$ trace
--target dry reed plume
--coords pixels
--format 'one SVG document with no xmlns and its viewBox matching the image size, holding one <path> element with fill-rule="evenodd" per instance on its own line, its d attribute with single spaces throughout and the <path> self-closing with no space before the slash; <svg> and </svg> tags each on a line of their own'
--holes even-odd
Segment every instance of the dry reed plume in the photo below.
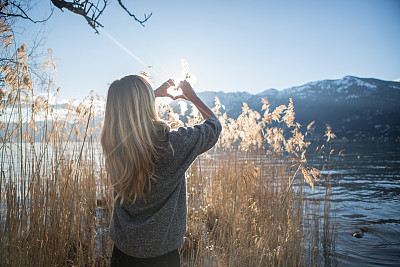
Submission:
<svg viewBox="0 0 400 267">
<path fill-rule="evenodd" d="M 98 100 L 93 94 L 76 107 L 68 104 L 58 107 L 53 98 L 57 93 L 52 77 L 56 65 L 50 60 L 44 62 L 40 80 L 33 78 L 25 46 L 15 47 L 12 33 L 5 21 L 0 21 L 2 52 L 0 67 L 0 130 L 1 134 L 0 153 L 0 266 L 108 266 L 112 243 L 108 236 L 108 228 L 112 207 L 112 194 L 98 140 L 98 134 L 101 129 L 101 110 L 96 110 L 94 103 Z M 264 115 L 252 110 L 244 102 L 242 114 L 235 120 L 221 113 L 223 106 L 217 99 L 215 109 L 223 125 L 223 133 L 215 149 L 200 157 L 187 172 L 188 204 L 188 228 L 184 245 L 181 249 L 182 261 L 185 266 L 273 266 L 330 264 L 334 243 L 332 236 L 332 223 L 329 216 L 330 191 L 327 186 L 325 205 L 321 214 L 320 204 L 306 199 L 304 188 L 323 178 L 317 169 L 307 167 L 306 152 L 310 144 L 306 139 L 310 125 L 306 134 L 300 133 L 301 126 L 295 123 L 293 103 L 271 110 L 267 100 L 262 98 Z M 186 109 L 178 115 L 168 105 L 158 108 L 160 115 L 172 122 L 173 128 L 184 124 L 179 117 L 186 116 Z M 187 119 L 189 126 L 201 121 L 199 114 L 193 107 Z M 326 135 L 329 140 L 334 137 L 329 128 Z M 34 94 L 34 89 L 42 92 L 39 96 Z"/>
</svg>

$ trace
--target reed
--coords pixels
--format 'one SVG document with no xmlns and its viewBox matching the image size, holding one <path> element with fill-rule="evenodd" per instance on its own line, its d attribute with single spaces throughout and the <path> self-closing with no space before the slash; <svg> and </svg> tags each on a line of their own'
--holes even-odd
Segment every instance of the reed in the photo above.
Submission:
<svg viewBox="0 0 400 267">
<path fill-rule="evenodd" d="M 113 244 L 108 235 L 108 229 L 112 208 L 112 190 L 104 166 L 104 161 L 98 141 L 98 134 L 101 130 L 102 110 L 96 110 L 95 102 L 102 101 L 92 94 L 77 106 L 66 104 L 61 108 L 54 101 L 57 91 L 52 78 L 55 68 L 49 50 L 49 60 L 44 62 L 40 80 L 35 78 L 30 67 L 25 45 L 15 48 L 13 36 L 6 22 L 0 21 L 0 31 L 3 51 L 0 69 L 0 130 L 1 134 L 0 155 L 0 266 L 108 266 Z M 334 250 L 334 224 L 330 215 L 330 187 L 326 186 L 323 202 L 307 199 L 307 189 L 323 177 L 318 170 L 307 166 L 306 152 L 310 143 L 306 141 L 308 132 L 303 135 L 300 126 L 294 122 L 293 102 L 270 111 L 268 101 L 263 99 L 263 115 L 251 109 L 244 103 L 242 114 L 236 119 L 228 118 L 218 100 L 214 109 L 223 124 L 223 134 L 215 148 L 197 159 L 187 172 L 188 206 L 188 227 L 181 253 L 184 266 L 282 266 L 331 264 Z M 174 126 L 185 125 L 179 118 L 185 115 L 188 125 L 202 121 L 193 106 L 189 115 L 182 111 L 180 115 L 173 112 L 169 106 L 159 107 L 159 114 L 172 121 Z M 33 90 L 40 91 L 41 95 L 34 95 Z M 331 133 L 326 136 L 332 138 Z"/>
</svg>

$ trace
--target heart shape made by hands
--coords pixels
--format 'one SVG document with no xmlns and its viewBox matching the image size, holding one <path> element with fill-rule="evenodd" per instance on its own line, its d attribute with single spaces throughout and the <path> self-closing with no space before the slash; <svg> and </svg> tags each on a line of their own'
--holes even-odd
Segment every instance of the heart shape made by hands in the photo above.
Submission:
<svg viewBox="0 0 400 267">
<path fill-rule="evenodd" d="M 183 94 L 181 89 L 179 88 L 173 87 L 171 87 L 167 89 L 167 92 L 173 96 L 174 97 L 182 96 Z"/>
</svg>

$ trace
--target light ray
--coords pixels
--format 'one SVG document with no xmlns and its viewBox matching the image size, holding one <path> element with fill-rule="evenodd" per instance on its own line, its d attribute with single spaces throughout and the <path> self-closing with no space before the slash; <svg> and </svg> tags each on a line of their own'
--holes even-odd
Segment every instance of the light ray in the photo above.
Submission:
<svg viewBox="0 0 400 267">
<path fill-rule="evenodd" d="M 182 77 L 173 80 L 177 83 L 175 87 L 171 88 L 169 92 L 174 96 L 182 94 L 181 93 L 181 91 L 176 89 L 177 84 L 178 86 L 178 81 L 187 80 L 193 85 L 195 84 L 196 80 L 196 76 L 191 73 L 189 69 L 189 67 L 186 61 L 187 60 L 181 59 L 182 72 L 180 76 Z M 113 36 L 108 32 L 106 30 L 102 29 L 102 33 L 111 41 L 139 63 L 143 65 L 144 67 L 148 67 L 149 65 L 147 64 L 130 50 Z M 167 74 L 165 68 L 161 65 L 163 64 L 159 64 L 162 69 L 162 72 L 166 72 L 162 74 L 158 71 L 153 69 L 154 72 L 157 73 L 162 76 L 169 77 L 171 76 Z"/>
<path fill-rule="evenodd" d="M 102 31 L 106 37 L 110 39 L 110 40 L 124 51 L 138 62 L 144 66 L 147 67 L 148 65 L 142 60 L 137 56 L 130 50 L 115 38 L 113 36 L 103 29 Z"/>
</svg>

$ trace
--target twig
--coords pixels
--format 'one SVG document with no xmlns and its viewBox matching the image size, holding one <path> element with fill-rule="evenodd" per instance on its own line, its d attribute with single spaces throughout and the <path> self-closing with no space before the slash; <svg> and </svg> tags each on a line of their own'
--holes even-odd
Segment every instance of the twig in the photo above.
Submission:
<svg viewBox="0 0 400 267">
<path fill-rule="evenodd" d="M 103 12 L 107 5 L 107 0 L 104 0 L 104 5 L 102 9 L 99 9 L 98 6 L 94 6 L 92 3 L 89 8 L 90 9 L 86 9 L 87 4 L 86 2 L 84 6 L 83 3 L 75 2 L 74 0 L 74 3 L 63 1 L 65 0 L 51 0 L 52 3 L 61 10 L 65 8 L 73 13 L 84 17 L 88 23 L 95 31 L 95 33 L 98 33 L 97 27 L 104 27 L 102 24 L 97 21 L 99 15 Z M 89 17 L 89 13 L 92 6 L 96 9 L 92 12 L 92 17 Z M 95 18 L 96 10 L 99 14 Z"/>
<path fill-rule="evenodd" d="M 19 17 L 23 19 L 26 19 L 34 23 L 41 23 L 45 22 L 50 19 L 50 18 L 53 14 L 54 10 L 55 9 L 51 7 L 51 11 L 50 15 L 46 18 L 42 20 L 33 20 L 22 8 L 19 4 L 16 4 L 13 2 L 9 3 L 8 4 L 13 6 L 19 10 L 22 14 L 10 13 L 2 11 L 0 11 L 0 15 L 2 16 L 9 17 Z M 7 5 L 7 3 L 3 5 L 0 10 L 3 10 Z"/>
<path fill-rule="evenodd" d="M 144 14 L 144 20 L 139 20 L 134 14 L 130 13 L 130 12 L 123 4 L 121 0 L 118 0 L 119 5 L 132 17 L 144 27 L 145 26 L 144 24 L 152 15 L 152 13 L 151 13 L 147 16 L 148 15 Z"/>
</svg>

